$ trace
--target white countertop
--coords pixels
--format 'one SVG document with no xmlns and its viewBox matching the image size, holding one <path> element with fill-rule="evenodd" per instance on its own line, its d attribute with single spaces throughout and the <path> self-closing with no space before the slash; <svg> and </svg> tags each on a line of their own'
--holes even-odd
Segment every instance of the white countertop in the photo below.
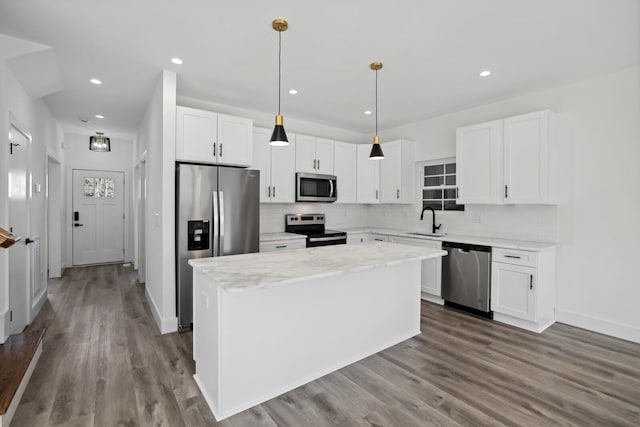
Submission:
<svg viewBox="0 0 640 427">
<path fill-rule="evenodd" d="M 266 233 L 260 234 L 259 238 L 260 242 L 264 242 L 281 241 L 286 240 L 303 239 L 301 240 L 307 239 L 305 235 L 293 233 L 283 232 L 278 232 L 274 233 Z"/>
<path fill-rule="evenodd" d="M 282 284 L 304 281 L 358 271 L 380 268 L 407 262 L 439 257 L 446 255 L 446 251 L 382 242 L 371 242 L 360 245 L 337 245 L 262 253 L 255 253 L 220 257 L 189 260 L 189 264 L 209 277 L 212 281 L 223 289 L 231 292 L 257 289 Z"/>
<path fill-rule="evenodd" d="M 349 234 L 364 233 L 374 233 L 391 236 L 430 240 L 447 241 L 461 243 L 474 244 L 501 248 L 522 250 L 539 251 L 556 246 L 556 244 L 552 243 L 525 241 L 505 239 L 490 237 L 453 234 L 447 234 L 443 236 L 424 236 L 412 234 L 412 231 L 389 229 L 370 227 L 358 227 L 354 228 L 341 229 Z M 423 230 L 416 230 L 416 232 L 426 233 L 429 231 Z"/>
</svg>

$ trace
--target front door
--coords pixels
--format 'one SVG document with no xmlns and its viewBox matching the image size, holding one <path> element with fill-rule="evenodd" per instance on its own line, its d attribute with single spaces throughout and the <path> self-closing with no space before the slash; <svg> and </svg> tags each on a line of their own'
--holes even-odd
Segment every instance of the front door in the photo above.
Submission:
<svg viewBox="0 0 640 427">
<path fill-rule="evenodd" d="M 29 177 L 27 171 L 27 164 L 30 140 L 20 131 L 11 125 L 9 136 L 9 205 L 9 219 L 10 231 L 23 239 L 8 249 L 9 261 L 9 275 L 10 333 L 14 334 L 22 332 L 29 322 L 30 264 L 29 246 L 26 244 L 30 235 L 29 226 L 30 228 L 29 204 L 31 195 Z"/>
<path fill-rule="evenodd" d="M 93 171 L 89 170 L 73 170 L 73 265 L 82 265 L 120 262 L 124 261 L 124 172 Z"/>
</svg>

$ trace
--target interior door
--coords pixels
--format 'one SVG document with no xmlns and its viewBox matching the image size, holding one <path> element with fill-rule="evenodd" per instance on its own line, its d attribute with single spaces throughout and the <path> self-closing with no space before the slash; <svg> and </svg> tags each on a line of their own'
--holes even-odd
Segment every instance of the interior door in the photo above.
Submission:
<svg viewBox="0 0 640 427">
<path fill-rule="evenodd" d="M 86 170 L 73 170 L 73 210 L 72 214 L 73 240 L 73 265 L 81 265 L 120 262 L 124 261 L 124 173 Z"/>
<path fill-rule="evenodd" d="M 8 249 L 9 261 L 9 310 L 11 311 L 10 334 L 20 333 L 25 328 L 29 321 L 30 260 L 29 247 L 26 243 L 30 236 L 29 211 L 30 192 L 29 188 L 30 184 L 27 171 L 27 164 L 30 140 L 17 129 L 12 126 L 9 133 L 10 150 L 8 175 L 9 179 L 9 221 L 10 231 L 23 239 Z"/>
</svg>

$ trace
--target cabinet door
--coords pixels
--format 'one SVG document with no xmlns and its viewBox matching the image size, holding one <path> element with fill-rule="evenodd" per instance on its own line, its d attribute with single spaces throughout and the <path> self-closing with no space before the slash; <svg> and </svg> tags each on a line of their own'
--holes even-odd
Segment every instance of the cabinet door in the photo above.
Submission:
<svg viewBox="0 0 640 427">
<path fill-rule="evenodd" d="M 176 135 L 176 160 L 206 163 L 215 163 L 217 160 L 217 114 L 212 112 L 185 107 L 177 106 Z"/>
<path fill-rule="evenodd" d="M 400 203 L 400 191 L 402 184 L 402 151 L 401 140 L 381 144 L 383 152 L 385 157 L 380 166 L 380 199 L 381 203 Z"/>
<path fill-rule="evenodd" d="M 285 146 L 271 146 L 271 201 L 279 203 L 295 203 L 295 164 L 297 141 L 297 137 L 293 135 L 289 135 L 289 145 Z"/>
<path fill-rule="evenodd" d="M 365 233 L 360 233 L 354 234 L 348 233 L 347 238 L 347 244 L 360 244 L 366 242 Z"/>
<path fill-rule="evenodd" d="M 328 175 L 334 175 L 334 141 L 326 139 L 320 138 L 316 138 L 316 173 Z"/>
<path fill-rule="evenodd" d="M 296 143 L 295 162 L 295 171 L 297 172 L 318 173 L 317 167 L 316 150 L 316 138 L 303 135 L 296 135 L 295 139 Z"/>
<path fill-rule="evenodd" d="M 253 124 L 252 120 L 243 118 L 218 114 L 218 163 L 242 166 L 250 166 L 252 163 L 252 132 Z"/>
<path fill-rule="evenodd" d="M 502 203 L 502 194 L 501 190 L 503 165 L 502 160 L 502 138 L 503 120 L 491 122 L 460 128 L 456 132 L 456 150 L 458 193 L 457 203 L 462 204 L 497 204 Z"/>
<path fill-rule="evenodd" d="M 441 283 L 442 257 L 424 260 L 421 262 L 421 291 L 439 297 L 441 296 Z M 397 243 L 442 250 L 442 242 L 438 241 L 430 241 L 422 239 L 417 239 L 394 237 L 390 237 L 389 241 L 392 243 Z"/>
<path fill-rule="evenodd" d="M 357 164 L 356 155 L 357 149 L 356 144 L 345 143 L 336 141 L 334 151 L 334 172 L 337 177 L 337 203 L 356 203 L 357 179 Z"/>
<path fill-rule="evenodd" d="M 535 268 L 508 264 L 493 261 L 492 266 L 491 291 L 491 309 L 496 312 L 526 320 L 536 321 L 536 285 Z"/>
<path fill-rule="evenodd" d="M 389 242 L 389 236 L 382 235 L 378 234 L 373 234 L 372 233 L 370 241 L 383 242 Z"/>
<path fill-rule="evenodd" d="M 504 119 L 504 169 L 505 203 L 523 204 L 528 203 L 544 203 L 549 202 L 550 155 L 549 146 L 549 121 L 550 111 L 543 111 Z"/>
<path fill-rule="evenodd" d="M 380 160 L 373 160 L 369 159 L 371 147 L 369 144 L 357 144 L 357 202 L 369 204 L 379 203 L 379 176 Z"/>
<path fill-rule="evenodd" d="M 265 203 L 271 201 L 271 147 L 269 144 L 271 134 L 271 130 L 267 129 L 253 127 L 253 156 L 252 169 L 258 169 L 260 172 L 260 202 Z"/>
<path fill-rule="evenodd" d="M 286 250 L 291 249 L 300 249 L 306 247 L 306 243 L 304 239 L 296 239 L 294 240 L 286 240 L 274 242 L 261 242 L 259 248 L 259 252 L 269 252 Z"/>
</svg>

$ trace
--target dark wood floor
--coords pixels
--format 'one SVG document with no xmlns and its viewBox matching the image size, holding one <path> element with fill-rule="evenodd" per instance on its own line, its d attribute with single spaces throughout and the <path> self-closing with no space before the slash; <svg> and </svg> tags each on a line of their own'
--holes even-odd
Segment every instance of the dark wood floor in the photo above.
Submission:
<svg viewBox="0 0 640 427">
<path fill-rule="evenodd" d="M 640 425 L 640 345 L 559 324 L 538 335 L 483 320 L 424 302 L 421 335 L 217 424 L 192 379 L 191 334 L 160 335 L 149 311 L 142 287 L 131 268 L 104 266 L 67 270 L 62 280 L 51 281 L 49 300 L 35 322 L 35 327 L 47 326 L 44 351 L 16 413 L 12 426 L 70 425 L 75 426 L 157 425 L 168 426 L 401 426 L 460 425 L 478 426 L 597 425 Z"/>
</svg>

